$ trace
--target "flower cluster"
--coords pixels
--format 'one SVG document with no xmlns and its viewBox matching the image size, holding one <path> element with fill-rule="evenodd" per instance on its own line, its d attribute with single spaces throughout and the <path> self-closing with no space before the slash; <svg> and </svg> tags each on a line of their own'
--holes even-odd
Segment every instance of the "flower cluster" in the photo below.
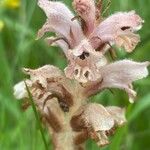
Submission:
<svg viewBox="0 0 150 150">
<path fill-rule="evenodd" d="M 142 26 L 143 20 L 134 11 L 126 12 L 118 12 L 105 19 L 101 14 L 102 1 L 101 0 L 97 3 L 93 0 L 73 0 L 73 6 L 78 16 L 74 16 L 67 6 L 61 2 L 44 0 L 39 0 L 38 3 L 39 7 L 44 11 L 47 17 L 46 22 L 38 32 L 37 39 L 41 38 L 48 32 L 54 32 L 56 37 L 46 37 L 45 40 L 49 45 L 58 46 L 62 49 L 68 61 L 68 65 L 64 70 L 64 72 L 55 66 L 49 65 L 36 69 L 23 68 L 24 73 L 30 76 L 30 79 L 25 80 L 33 97 L 35 104 L 50 132 L 52 136 L 55 149 L 72 150 L 84 149 L 85 141 L 89 138 L 94 139 L 99 146 L 103 146 L 109 143 L 108 136 L 112 135 L 117 127 L 121 126 L 126 122 L 125 113 L 125 109 L 115 106 L 105 107 L 100 104 L 92 103 L 88 103 L 88 98 L 107 88 L 118 88 L 124 90 L 128 94 L 130 102 L 134 102 L 137 93 L 133 89 L 132 82 L 143 78 L 148 75 L 147 67 L 150 63 L 148 62 L 135 62 L 127 59 L 114 62 L 113 63 L 108 60 L 106 56 L 107 52 L 111 51 L 113 45 L 123 49 L 127 52 L 132 52 L 140 40 L 140 36 L 136 33 Z M 23 81 L 14 86 L 14 94 L 17 99 L 29 99 L 25 84 Z"/>
</svg>

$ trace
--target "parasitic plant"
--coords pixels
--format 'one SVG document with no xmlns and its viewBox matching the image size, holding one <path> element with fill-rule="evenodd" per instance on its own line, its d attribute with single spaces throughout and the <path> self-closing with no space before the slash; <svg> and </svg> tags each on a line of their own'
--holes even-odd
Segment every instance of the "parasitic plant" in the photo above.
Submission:
<svg viewBox="0 0 150 150">
<path fill-rule="evenodd" d="M 96 142 L 98 146 L 103 146 L 109 144 L 109 140 L 108 137 L 114 134 L 115 130 L 126 122 L 125 113 L 125 109 L 114 106 L 109 106 L 105 107 L 102 105 L 88 101 L 89 98 L 105 89 L 116 88 L 122 89 L 128 94 L 130 103 L 133 103 L 137 93 L 133 89 L 132 82 L 145 77 L 149 74 L 147 68 L 150 63 L 148 62 L 135 62 L 127 59 L 114 62 L 112 62 L 108 59 L 106 54 L 109 52 L 114 55 L 113 45 L 119 48 L 123 48 L 127 52 L 132 52 L 140 40 L 140 36 L 136 33 L 142 26 L 143 20 L 134 11 L 126 12 L 118 12 L 110 16 L 106 19 L 102 17 L 102 0 L 96 2 L 93 0 L 73 0 L 73 6 L 78 16 L 74 16 L 67 6 L 61 2 L 44 0 L 39 0 L 38 3 L 39 7 L 45 12 L 47 19 L 45 23 L 38 32 L 37 39 L 41 38 L 48 32 L 54 32 L 56 36 L 54 37 L 47 37 L 45 40 L 49 45 L 58 46 L 62 49 L 68 61 L 67 67 L 62 71 L 56 67 L 49 64 L 37 69 L 33 69 L 23 68 L 24 73 L 30 76 L 30 78 L 18 83 L 14 87 L 14 94 L 17 99 L 24 99 L 28 102 L 29 97 L 26 85 L 28 86 L 29 90 L 32 95 L 36 108 L 42 117 L 43 122 L 52 137 L 53 144 L 55 150 L 85 150 L 85 142 L 90 138 Z"/>
</svg>

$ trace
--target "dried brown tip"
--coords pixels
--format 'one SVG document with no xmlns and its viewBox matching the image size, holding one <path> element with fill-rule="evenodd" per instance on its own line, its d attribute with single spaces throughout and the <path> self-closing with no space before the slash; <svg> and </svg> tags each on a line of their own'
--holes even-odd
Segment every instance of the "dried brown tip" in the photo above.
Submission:
<svg viewBox="0 0 150 150">
<path fill-rule="evenodd" d="M 79 145 L 85 142 L 88 138 L 88 133 L 86 129 L 76 135 L 74 139 L 74 143 L 75 145 Z"/>
<path fill-rule="evenodd" d="M 55 132 L 60 132 L 62 129 L 61 123 L 60 123 L 58 118 L 56 116 L 50 109 L 51 108 L 47 107 L 48 111 L 48 114 L 43 114 L 43 115 L 47 122 L 50 126 Z"/>
<path fill-rule="evenodd" d="M 73 130 L 79 132 L 77 131 L 81 131 L 84 127 L 84 122 L 82 120 L 80 115 L 78 116 L 73 116 L 70 122 L 71 126 Z"/>
<path fill-rule="evenodd" d="M 23 111 L 26 111 L 31 104 L 30 105 L 29 101 L 25 101 L 22 105 L 21 107 Z"/>
</svg>

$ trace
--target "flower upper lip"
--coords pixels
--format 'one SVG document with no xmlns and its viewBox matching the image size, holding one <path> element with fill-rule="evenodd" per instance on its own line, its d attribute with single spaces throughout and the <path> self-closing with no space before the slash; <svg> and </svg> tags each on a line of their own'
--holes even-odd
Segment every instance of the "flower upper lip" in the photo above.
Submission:
<svg viewBox="0 0 150 150">
<path fill-rule="evenodd" d="M 128 93 L 130 98 L 134 98 L 136 94 L 129 86 L 134 81 L 143 77 L 147 76 L 147 63 L 137 63 L 132 61 L 126 60 L 121 61 L 113 63 L 108 65 L 108 64 L 102 62 L 105 54 L 111 47 L 112 45 L 116 45 L 119 48 L 124 48 L 128 52 L 132 52 L 140 40 L 140 36 L 136 33 L 142 25 L 143 21 L 141 17 L 137 15 L 135 11 L 123 12 L 118 12 L 103 20 L 99 21 L 95 16 L 95 5 L 94 0 L 74 0 L 73 5 L 80 18 L 84 22 L 79 23 L 78 20 L 71 21 L 74 17 L 73 13 L 61 2 L 57 2 L 45 0 L 39 0 L 39 6 L 43 9 L 47 16 L 47 20 L 43 27 L 38 31 L 38 37 L 42 37 L 46 32 L 55 32 L 57 37 L 63 37 L 58 41 L 53 40 L 54 42 L 53 44 L 60 46 L 63 50 L 67 58 L 69 63 L 65 70 L 65 75 L 71 79 L 75 79 L 79 82 L 87 82 L 100 80 L 99 79 L 102 74 L 103 78 L 102 87 L 105 88 L 118 87 L 116 88 L 124 89 Z M 89 10 L 85 9 L 82 10 L 82 15 L 77 8 L 81 9 L 84 5 L 84 9 L 85 8 L 89 7 Z M 118 70 L 119 65 L 123 65 L 128 69 L 124 70 L 120 66 Z M 52 37 L 46 40 L 51 44 Z M 123 76 L 117 75 L 122 73 L 123 71 Z M 138 71 L 139 76 L 135 75 Z M 97 26 L 94 25 L 97 20 Z M 102 65 L 98 65 L 100 61 Z M 134 72 L 132 72 L 133 68 L 134 66 Z M 112 44 L 106 44 L 110 42 Z M 84 29 L 87 27 L 89 29 Z"/>
</svg>

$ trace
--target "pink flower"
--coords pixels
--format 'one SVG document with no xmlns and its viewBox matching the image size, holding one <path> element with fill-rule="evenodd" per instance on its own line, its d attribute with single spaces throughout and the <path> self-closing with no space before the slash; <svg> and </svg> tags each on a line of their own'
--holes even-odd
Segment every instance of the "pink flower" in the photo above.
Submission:
<svg viewBox="0 0 150 150">
<path fill-rule="evenodd" d="M 56 36 L 48 37 L 45 40 L 49 45 L 58 46 L 62 49 L 68 61 L 67 67 L 62 71 L 56 67 L 49 64 L 37 69 L 23 69 L 24 73 L 30 76 L 30 79 L 26 80 L 25 81 L 29 88 L 36 106 L 41 115 L 44 119 L 52 135 L 55 149 L 68 149 L 68 147 L 73 150 L 78 149 L 84 149 L 85 141 L 90 138 L 96 141 L 97 145 L 103 146 L 109 143 L 108 136 L 112 135 L 117 127 L 121 126 L 126 122 L 125 113 L 125 109 L 114 106 L 105 107 L 100 104 L 92 104 L 88 102 L 88 98 L 107 88 L 116 88 L 124 90 L 128 94 L 130 103 L 133 103 L 137 93 L 133 89 L 132 83 L 137 80 L 144 78 L 148 76 L 148 68 L 150 62 L 133 62 L 135 61 L 125 59 L 114 62 L 110 62 L 106 54 L 114 44 L 117 48 L 122 48 L 127 52 L 132 52 L 140 40 L 140 36 L 136 33 L 142 26 L 143 21 L 134 11 L 126 12 L 118 12 L 105 19 L 97 13 L 101 11 L 97 9 L 101 6 L 101 2 L 96 5 L 94 0 L 73 0 L 73 6 L 78 15 L 75 17 L 68 7 L 61 2 L 43 0 L 39 0 L 38 4 L 44 11 L 47 17 L 46 22 L 38 32 L 37 39 L 41 38 L 48 32 L 54 32 Z M 14 94 L 17 99 L 28 99 L 28 95 L 24 81 L 19 83 L 14 88 Z"/>
<path fill-rule="evenodd" d="M 142 27 L 143 20 L 133 11 L 127 12 L 118 12 L 103 20 L 97 20 L 96 13 L 96 5 L 94 0 L 88 0 L 88 2 L 84 0 L 74 0 L 73 3 L 75 10 L 83 21 L 80 23 L 76 20 L 71 21 L 74 16 L 71 12 L 63 3 L 59 2 L 54 2 L 46 0 L 39 0 L 38 5 L 43 9 L 47 16 L 47 20 L 43 27 L 38 31 L 38 37 L 42 37 L 46 32 L 55 32 L 57 37 L 58 38 L 50 37 L 45 40 L 50 44 L 57 45 L 61 47 L 65 54 L 69 64 L 65 69 L 65 73 L 68 78 L 77 80 L 82 83 L 87 83 L 93 81 L 102 81 L 101 88 L 117 88 L 124 89 L 129 95 L 130 99 L 135 97 L 136 93 L 131 89 L 129 85 L 136 80 L 147 76 L 148 75 L 146 67 L 147 67 L 149 63 L 137 63 L 129 60 L 125 60 L 113 63 L 109 65 L 105 55 L 111 45 L 115 45 L 120 48 L 124 48 L 127 52 L 131 52 L 136 46 L 140 40 L 139 35 L 135 33 Z M 137 74 L 139 75 L 137 78 Z M 123 66 L 125 67 L 118 67 Z"/>
<path fill-rule="evenodd" d="M 105 43 L 116 44 L 116 46 L 126 48 L 124 49 L 128 52 L 130 52 L 133 50 L 140 40 L 140 36 L 134 33 L 139 30 L 142 26 L 143 20 L 133 11 L 129 11 L 131 12 L 119 12 L 115 14 L 112 15 L 100 23 L 94 31 L 91 36 L 91 38 L 98 37 L 99 37 L 99 42 L 98 42 L 94 44 L 94 40 L 93 42 L 92 46 L 93 45 L 95 49 L 99 47 L 101 44 Z"/>
</svg>

